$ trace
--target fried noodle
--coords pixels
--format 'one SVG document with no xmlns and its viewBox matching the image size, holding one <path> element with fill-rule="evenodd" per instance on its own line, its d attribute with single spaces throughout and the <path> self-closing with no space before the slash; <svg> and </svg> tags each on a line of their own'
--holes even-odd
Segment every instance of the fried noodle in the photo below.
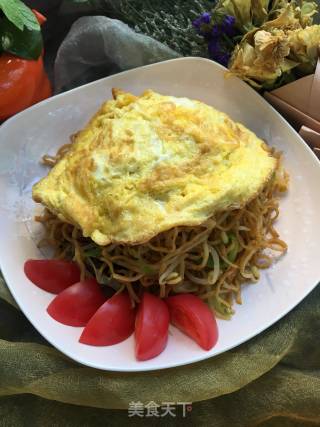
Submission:
<svg viewBox="0 0 320 427">
<path fill-rule="evenodd" d="M 288 189 L 288 176 L 281 164 L 281 154 L 265 146 L 277 160 L 277 167 L 272 177 L 257 196 L 240 209 L 234 209 L 216 214 L 200 226 L 179 226 L 159 234 L 146 243 L 134 245 L 114 244 L 99 246 L 89 238 L 83 236 L 81 230 L 73 225 L 63 222 L 46 209 L 43 215 L 35 218 L 45 226 L 45 236 L 40 245 L 48 245 L 54 248 L 55 252 L 54 256 L 59 259 L 73 259 L 80 266 L 82 278 L 95 276 L 98 282 L 112 288 L 118 292 L 127 289 L 133 305 L 138 303 L 143 289 L 157 294 L 162 298 L 172 294 L 190 292 L 197 295 L 208 303 L 221 318 L 228 318 L 234 313 L 233 302 L 241 304 L 241 287 L 246 282 L 257 282 L 260 275 L 260 269 L 268 268 L 274 260 L 274 254 L 281 255 L 287 251 L 287 246 L 273 226 L 279 214 L 279 195 Z M 66 144 L 57 152 L 56 156 L 43 156 L 43 162 L 52 168 L 68 151 L 72 144 Z"/>
</svg>

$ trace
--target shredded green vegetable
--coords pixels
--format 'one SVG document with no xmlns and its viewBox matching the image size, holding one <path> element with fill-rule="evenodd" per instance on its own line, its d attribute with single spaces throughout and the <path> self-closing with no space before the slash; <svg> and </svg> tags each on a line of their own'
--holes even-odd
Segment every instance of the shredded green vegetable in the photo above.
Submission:
<svg viewBox="0 0 320 427">
<path fill-rule="evenodd" d="M 240 250 L 240 245 L 234 233 L 227 233 L 223 231 L 221 234 L 221 240 L 222 240 L 224 244 L 231 242 L 228 248 L 227 252 L 227 256 L 228 260 L 232 263 L 235 261 Z M 214 263 L 211 253 L 208 258 L 207 264 L 207 268 L 208 267 L 213 269 L 215 266 L 214 267 Z M 224 260 L 220 259 L 220 268 L 221 270 L 225 270 L 229 266 Z"/>
<path fill-rule="evenodd" d="M 208 267 L 213 269 L 214 267 L 214 262 L 211 254 L 209 254 L 208 261 L 207 260 L 207 265 Z"/>
<path fill-rule="evenodd" d="M 107 286 L 112 288 L 113 290 L 118 291 L 123 285 L 117 281 L 113 280 L 112 277 L 110 277 L 106 275 L 102 275 L 100 279 L 99 278 L 99 283 L 102 285 L 107 285 Z"/>
<path fill-rule="evenodd" d="M 221 234 L 221 239 L 224 244 L 228 244 L 229 240 L 228 234 L 224 231 L 222 231 Z"/>
<path fill-rule="evenodd" d="M 151 265 L 144 263 L 141 262 L 140 266 L 139 267 L 141 271 L 142 272 L 146 275 L 148 276 L 152 276 L 157 273 L 156 272 L 156 271 Z"/>
<path fill-rule="evenodd" d="M 90 243 L 84 247 L 84 255 L 87 257 L 98 258 L 102 255 L 102 251 L 101 248 L 94 243 Z"/>
<path fill-rule="evenodd" d="M 219 313 L 220 317 L 227 320 L 230 319 L 234 312 L 231 307 L 228 306 L 222 303 L 216 296 L 212 296 L 212 297 L 208 299 L 208 301 L 210 308 L 214 311 Z"/>
<path fill-rule="evenodd" d="M 229 239 L 230 239 L 232 243 L 231 244 L 229 247 L 228 252 L 228 258 L 232 263 L 235 261 L 239 251 L 240 247 L 239 243 L 236 237 L 233 233 L 230 233 L 229 235 Z"/>
</svg>

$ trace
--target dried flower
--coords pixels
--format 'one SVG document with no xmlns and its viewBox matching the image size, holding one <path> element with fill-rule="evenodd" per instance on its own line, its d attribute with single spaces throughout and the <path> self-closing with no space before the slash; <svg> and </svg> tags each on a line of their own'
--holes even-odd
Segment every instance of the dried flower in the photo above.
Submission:
<svg viewBox="0 0 320 427">
<path fill-rule="evenodd" d="M 226 67 L 228 67 L 229 62 L 230 60 L 231 54 L 228 52 L 220 52 L 216 57 L 217 62 L 218 62 L 222 65 Z"/>
<path fill-rule="evenodd" d="M 290 56 L 293 60 L 298 61 L 300 65 L 298 67 L 299 71 L 305 74 L 313 73 L 316 66 L 317 61 L 318 57 L 318 49 L 320 42 L 320 25 L 314 25 L 305 28 L 287 32 L 290 49 Z"/>
<path fill-rule="evenodd" d="M 206 12 L 201 14 L 192 24 L 196 31 L 205 38 L 208 44 L 208 52 L 210 57 L 214 60 L 227 67 L 233 49 L 235 44 L 231 38 L 238 33 L 235 26 L 236 22 L 234 16 L 228 15 L 221 15 L 217 14 L 213 17 L 210 13 Z"/>
<path fill-rule="evenodd" d="M 311 0 L 276 0 L 271 2 L 267 0 L 218 0 L 211 13 L 203 13 L 194 22 L 194 26 L 207 42 L 209 55 L 212 59 L 229 68 L 231 72 L 257 88 L 271 89 L 302 74 L 309 74 L 313 72 L 318 57 L 317 49 L 320 39 L 320 25 L 312 25 L 313 17 L 317 10 L 317 4 Z"/>
<path fill-rule="evenodd" d="M 235 23 L 236 23 L 235 17 L 230 15 L 226 15 L 223 20 L 221 24 L 221 29 L 224 33 L 230 37 L 233 37 L 236 33 Z"/>
<path fill-rule="evenodd" d="M 217 38 L 221 36 L 221 29 L 219 25 L 218 24 L 214 24 L 212 28 L 211 35 L 213 38 Z"/>
<path fill-rule="evenodd" d="M 226 67 L 227 67 L 231 55 L 225 48 L 225 47 L 218 38 L 213 38 L 209 41 L 208 46 L 208 50 L 210 57 L 222 65 Z"/>
<path fill-rule="evenodd" d="M 211 14 L 207 12 L 203 12 L 199 17 L 195 19 L 192 23 L 193 26 L 200 35 L 204 35 L 210 31 L 210 28 L 207 27 L 209 26 L 211 19 Z"/>
</svg>

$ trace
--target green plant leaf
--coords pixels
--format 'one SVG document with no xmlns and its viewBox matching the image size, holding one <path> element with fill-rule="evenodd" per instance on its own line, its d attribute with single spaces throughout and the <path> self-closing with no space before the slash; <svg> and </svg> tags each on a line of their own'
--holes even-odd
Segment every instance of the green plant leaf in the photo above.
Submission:
<svg viewBox="0 0 320 427">
<path fill-rule="evenodd" d="M 0 0 L 0 8 L 9 21 L 13 23 L 21 32 L 25 28 L 34 31 L 40 31 L 40 26 L 34 14 L 31 9 L 26 6 L 21 0 Z"/>
<path fill-rule="evenodd" d="M 25 27 L 22 31 L 18 29 L 15 25 L 6 18 L 3 18 L 0 22 L 0 50 L 6 51 L 25 59 L 37 59 L 40 55 L 42 51 L 43 45 L 42 39 L 42 35 L 40 31 L 34 31 L 30 30 Z"/>
</svg>

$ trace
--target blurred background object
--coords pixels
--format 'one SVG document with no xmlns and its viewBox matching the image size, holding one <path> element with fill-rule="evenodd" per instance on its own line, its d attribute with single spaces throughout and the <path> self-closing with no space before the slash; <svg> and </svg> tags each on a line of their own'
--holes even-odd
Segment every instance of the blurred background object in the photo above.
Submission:
<svg viewBox="0 0 320 427">
<path fill-rule="evenodd" d="M 10 0 L 6 3 L 0 3 L 0 121 L 4 120 L 32 105 L 45 99 L 52 95 L 51 86 L 44 68 L 43 61 L 44 48 L 42 35 L 40 27 L 46 22 L 46 17 L 36 10 L 28 8 L 21 0 Z"/>
</svg>

